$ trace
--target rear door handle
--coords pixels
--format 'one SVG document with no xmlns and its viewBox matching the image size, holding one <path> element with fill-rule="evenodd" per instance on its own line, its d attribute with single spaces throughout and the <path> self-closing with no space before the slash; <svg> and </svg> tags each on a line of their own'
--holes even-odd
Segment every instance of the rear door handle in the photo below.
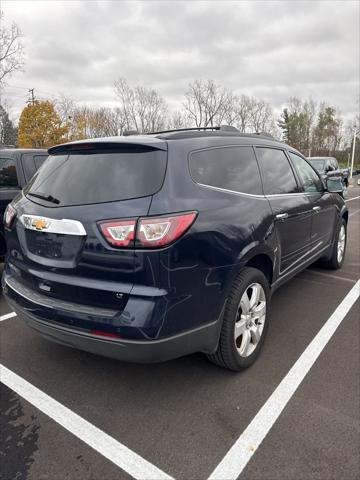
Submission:
<svg viewBox="0 0 360 480">
<path fill-rule="evenodd" d="M 289 217 L 289 214 L 287 213 L 281 213 L 283 214 L 278 214 L 276 215 L 276 219 L 283 220 L 284 220 Z"/>
<path fill-rule="evenodd" d="M 315 206 L 314 208 L 313 206 L 313 211 L 318 212 L 322 209 L 321 208 L 320 206 Z"/>
</svg>

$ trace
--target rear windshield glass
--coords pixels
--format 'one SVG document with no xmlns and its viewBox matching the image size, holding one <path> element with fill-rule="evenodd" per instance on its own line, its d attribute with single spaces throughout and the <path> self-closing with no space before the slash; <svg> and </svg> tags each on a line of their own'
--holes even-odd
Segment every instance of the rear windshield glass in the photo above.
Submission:
<svg viewBox="0 0 360 480">
<path fill-rule="evenodd" d="M 29 199 L 48 206 L 68 206 L 108 202 L 142 197 L 154 194 L 161 188 L 166 170 L 166 152 L 137 146 L 114 151 L 104 151 L 74 152 L 49 156 L 40 169 L 34 176 L 24 191 Z"/>
<path fill-rule="evenodd" d="M 319 170 L 323 170 L 324 168 L 325 161 L 322 159 L 317 159 L 315 160 L 311 159 L 309 160 L 313 167 Z"/>
</svg>

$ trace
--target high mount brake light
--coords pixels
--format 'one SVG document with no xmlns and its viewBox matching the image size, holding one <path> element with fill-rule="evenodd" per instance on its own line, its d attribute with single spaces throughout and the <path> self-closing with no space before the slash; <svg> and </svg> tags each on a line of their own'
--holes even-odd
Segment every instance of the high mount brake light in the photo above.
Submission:
<svg viewBox="0 0 360 480">
<path fill-rule="evenodd" d="M 156 217 L 140 218 L 137 226 L 136 245 L 140 247 L 159 247 L 169 245 L 183 235 L 195 220 L 196 216 L 196 212 L 190 212 L 171 216 L 161 217 Z"/>
<path fill-rule="evenodd" d="M 134 248 L 135 246 L 139 248 L 153 248 L 166 246 L 172 243 L 182 236 L 195 220 L 197 212 L 187 212 L 185 213 L 168 216 L 146 217 L 142 217 L 137 221 L 136 219 L 120 220 L 115 220 L 108 222 L 100 222 L 99 227 L 104 237 L 111 246 L 121 248 Z"/>
<path fill-rule="evenodd" d="M 4 214 L 4 225 L 6 228 L 10 228 L 15 218 L 17 213 L 14 207 L 11 206 L 11 204 L 8 204 Z"/>
<path fill-rule="evenodd" d="M 101 222 L 99 226 L 102 233 L 109 244 L 115 247 L 133 247 L 134 245 L 136 219 L 130 219 L 128 220 L 116 220 L 109 222 Z"/>
</svg>

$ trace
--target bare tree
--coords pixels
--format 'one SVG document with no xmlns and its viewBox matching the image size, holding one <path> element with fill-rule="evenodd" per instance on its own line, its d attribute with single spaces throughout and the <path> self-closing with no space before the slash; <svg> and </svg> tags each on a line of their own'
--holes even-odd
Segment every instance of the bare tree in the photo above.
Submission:
<svg viewBox="0 0 360 480">
<path fill-rule="evenodd" d="M 67 122 L 71 120 L 73 115 L 76 108 L 76 104 L 74 99 L 62 93 L 60 93 L 58 97 L 53 99 L 53 103 L 54 103 L 56 110 L 60 118 L 63 123 Z"/>
<path fill-rule="evenodd" d="M 251 112 L 250 110 L 251 126 L 254 132 L 266 132 L 272 127 L 273 117 L 272 109 L 270 105 L 263 100 L 258 100 L 253 97 L 251 99 Z"/>
<path fill-rule="evenodd" d="M 187 113 L 183 111 L 179 110 L 172 113 L 168 118 L 166 128 L 169 129 L 178 129 L 187 128 L 191 127 L 191 121 L 189 118 Z"/>
<path fill-rule="evenodd" d="M 12 75 L 16 71 L 22 69 L 24 65 L 23 54 L 23 46 L 21 42 L 22 35 L 20 30 L 14 22 L 10 27 L 7 28 L 3 26 L 4 18 L 3 12 L 0 12 L 0 22 L 1 26 L 0 35 L 0 88 L 4 83 L 6 78 Z"/>
<path fill-rule="evenodd" d="M 224 121 L 228 124 L 234 126 L 239 129 L 240 132 L 243 133 L 249 132 L 253 130 L 253 117 L 254 113 L 253 111 L 256 107 L 256 100 L 246 95 L 236 96 L 238 95 L 230 95 L 225 111 L 224 117 Z"/>
<path fill-rule="evenodd" d="M 95 138 L 113 136 L 117 136 L 121 127 L 121 121 L 118 110 L 116 110 L 105 107 L 96 108 L 91 106 L 82 106 L 74 109 L 71 121 L 71 138 L 74 139 Z"/>
<path fill-rule="evenodd" d="M 114 84 L 116 95 L 120 102 L 120 110 L 125 122 L 125 129 L 130 130 L 134 129 L 139 132 L 146 133 L 164 129 L 166 124 L 167 112 L 167 105 L 164 99 L 156 90 L 141 86 L 131 87 L 124 78 L 119 78 Z"/>
<path fill-rule="evenodd" d="M 212 80 L 196 80 L 195 82 L 189 85 L 189 88 L 185 95 L 185 99 L 183 106 L 193 124 L 197 127 L 209 127 L 220 125 L 223 121 L 228 111 L 232 96 L 225 88 L 217 84 Z"/>
</svg>

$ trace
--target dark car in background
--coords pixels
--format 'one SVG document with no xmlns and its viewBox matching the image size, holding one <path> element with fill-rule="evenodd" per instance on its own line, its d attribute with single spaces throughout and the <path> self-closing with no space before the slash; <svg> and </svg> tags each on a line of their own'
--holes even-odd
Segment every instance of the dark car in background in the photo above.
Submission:
<svg viewBox="0 0 360 480">
<path fill-rule="evenodd" d="M 62 344 L 127 361 L 152 362 L 165 360 L 196 352 L 204 352 L 216 364 L 235 371 L 248 367 L 254 362 L 263 344 L 270 319 L 271 293 L 300 271 L 319 259 L 329 268 L 340 268 L 344 260 L 348 211 L 342 198 L 330 190 L 310 164 L 299 152 L 267 136 L 241 133 L 222 127 L 211 131 L 179 131 L 79 141 L 50 148 L 48 160 L 6 210 L 5 216 L 8 251 L 3 277 L 4 294 L 11 307 L 35 329 L 47 338 Z"/>
<path fill-rule="evenodd" d="M 47 150 L 41 149 L 13 149 L 9 148 L 3 149 L 0 148 L 0 235 L 0 261 L 3 260 L 6 250 L 4 235 L 3 221 L 3 217 L 6 207 L 25 185 L 48 156 Z"/>
<path fill-rule="evenodd" d="M 335 157 L 307 157 L 308 160 L 317 171 L 323 176 L 329 176 L 333 177 L 338 176 L 342 179 L 344 185 L 347 189 L 349 182 L 349 169 L 341 169 Z"/>
</svg>

